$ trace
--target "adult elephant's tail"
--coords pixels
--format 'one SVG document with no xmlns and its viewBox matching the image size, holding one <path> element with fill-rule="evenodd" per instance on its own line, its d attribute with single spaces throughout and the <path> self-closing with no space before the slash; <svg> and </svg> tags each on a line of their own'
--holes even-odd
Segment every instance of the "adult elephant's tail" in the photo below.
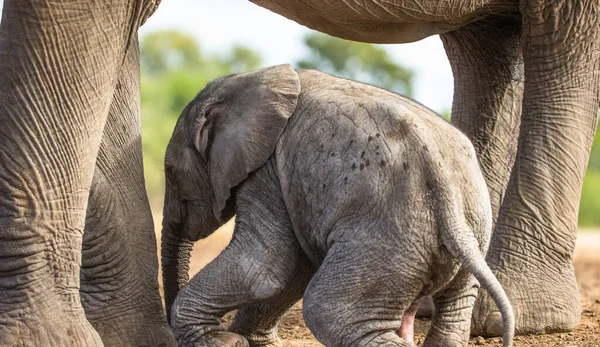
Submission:
<svg viewBox="0 0 600 347">
<path fill-rule="evenodd" d="M 194 242 L 184 238 L 182 233 L 179 226 L 163 222 L 163 228 L 161 236 L 161 253 L 162 273 L 167 319 L 170 325 L 171 308 L 176 297 L 179 291 L 189 280 L 189 270 L 191 254 Z"/>
</svg>

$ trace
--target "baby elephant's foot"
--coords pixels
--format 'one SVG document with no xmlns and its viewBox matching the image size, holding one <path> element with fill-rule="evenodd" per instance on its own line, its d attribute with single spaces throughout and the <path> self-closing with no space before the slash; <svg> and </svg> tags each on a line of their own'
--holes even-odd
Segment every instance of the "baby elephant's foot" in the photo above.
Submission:
<svg viewBox="0 0 600 347">
<path fill-rule="evenodd" d="M 199 338 L 189 342 L 185 342 L 181 343 L 181 346 L 186 347 L 249 347 L 248 341 L 240 335 L 234 333 L 222 331 L 214 331 L 206 334 Z"/>
<path fill-rule="evenodd" d="M 269 339 L 263 339 L 261 338 L 257 339 L 252 336 L 247 337 L 249 344 L 250 347 L 283 347 L 283 344 L 280 338 L 277 335 Z"/>
<path fill-rule="evenodd" d="M 283 347 L 282 342 L 278 335 L 278 332 L 276 328 L 267 330 L 261 329 L 255 330 L 251 332 L 242 332 L 235 330 L 235 332 L 240 333 L 246 338 L 248 342 L 250 347 Z"/>
</svg>

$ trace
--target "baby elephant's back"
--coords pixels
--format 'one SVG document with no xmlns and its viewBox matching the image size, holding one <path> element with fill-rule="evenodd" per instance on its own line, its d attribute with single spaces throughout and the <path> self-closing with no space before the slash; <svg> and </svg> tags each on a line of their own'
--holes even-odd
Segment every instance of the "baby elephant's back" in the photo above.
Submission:
<svg viewBox="0 0 600 347">
<path fill-rule="evenodd" d="M 487 190 L 478 166 L 473 148 L 465 136 L 436 114 L 414 101 L 379 88 L 338 78 L 312 71 L 300 71 L 302 89 L 296 110 L 282 136 L 277 149 L 277 156 L 283 193 L 289 207 L 309 216 L 308 220 L 295 220 L 296 227 L 313 230 L 314 242 L 325 248 L 330 231 L 366 223 L 365 228 L 372 228 L 373 221 L 364 218 L 376 211 L 378 220 L 384 227 L 399 226 L 411 228 L 413 223 L 428 223 L 435 226 L 436 192 L 439 185 L 449 186 L 465 213 L 472 214 L 472 224 L 486 223 L 477 214 L 486 215 L 485 207 Z"/>
</svg>

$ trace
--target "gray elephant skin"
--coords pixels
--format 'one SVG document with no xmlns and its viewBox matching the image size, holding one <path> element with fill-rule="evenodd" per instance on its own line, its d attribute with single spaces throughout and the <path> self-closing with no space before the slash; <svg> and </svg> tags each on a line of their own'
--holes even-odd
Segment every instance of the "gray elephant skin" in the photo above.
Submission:
<svg viewBox="0 0 600 347">
<path fill-rule="evenodd" d="M 159 0 L 4 0 L 0 34 L 0 346 L 146 346 L 175 345 L 160 307 L 152 220 L 143 184 L 139 111 L 139 66 L 137 30 L 159 5 Z M 254 2 L 314 29 L 348 39 L 372 42 L 403 43 L 440 33 L 455 77 L 455 95 L 451 121 L 473 141 L 490 194 L 495 227 L 486 260 L 513 303 L 517 333 L 540 333 L 571 330 L 579 321 L 581 307 L 572 264 L 577 225 L 577 209 L 586 165 L 597 122 L 600 86 L 600 3 L 596 0 L 523 0 L 321 1 L 258 1 Z M 496 335 L 499 316 L 485 291 L 475 302 L 473 332 Z"/>
<path fill-rule="evenodd" d="M 304 294 L 303 311 L 308 327 L 325 346 L 415 346 L 398 336 L 397 331 L 412 341 L 412 326 L 399 327 L 413 318 L 418 301 L 425 295 L 433 295 L 437 309 L 424 346 L 467 346 L 471 314 L 479 286 L 472 273 L 498 304 L 506 325 L 504 346 L 511 346 L 515 320 L 507 296 L 483 259 L 491 234 L 492 215 L 488 192 L 470 140 L 436 114 L 409 99 L 378 88 L 308 70 L 295 71 L 287 64 L 248 73 L 224 77 L 211 82 L 184 108 L 166 152 L 165 171 L 167 175 L 162 256 L 166 300 L 175 337 L 181 346 L 244 346 L 244 338 L 222 330 L 218 320 L 228 312 L 241 308 L 230 330 L 246 335 L 252 346 L 279 346 L 276 324 L 281 314 Z M 182 288 L 172 305 L 176 292 L 187 278 L 190 243 L 210 234 L 236 213 L 236 228 L 229 247 Z"/>
</svg>

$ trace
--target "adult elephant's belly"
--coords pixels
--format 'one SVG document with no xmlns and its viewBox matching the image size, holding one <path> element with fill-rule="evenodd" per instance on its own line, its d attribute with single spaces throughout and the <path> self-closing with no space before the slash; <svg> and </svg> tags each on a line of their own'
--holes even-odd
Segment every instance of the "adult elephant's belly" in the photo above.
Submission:
<svg viewBox="0 0 600 347">
<path fill-rule="evenodd" d="M 485 16 L 495 13 L 519 11 L 514 1 L 500 0 L 383 0 L 366 1 L 346 0 L 329 1 L 311 0 L 294 1 L 262 0 L 251 0 L 251 2 L 277 13 L 312 29 L 345 39 L 373 43 L 404 43 L 417 41 L 426 37 L 451 31 L 457 29 Z"/>
</svg>

